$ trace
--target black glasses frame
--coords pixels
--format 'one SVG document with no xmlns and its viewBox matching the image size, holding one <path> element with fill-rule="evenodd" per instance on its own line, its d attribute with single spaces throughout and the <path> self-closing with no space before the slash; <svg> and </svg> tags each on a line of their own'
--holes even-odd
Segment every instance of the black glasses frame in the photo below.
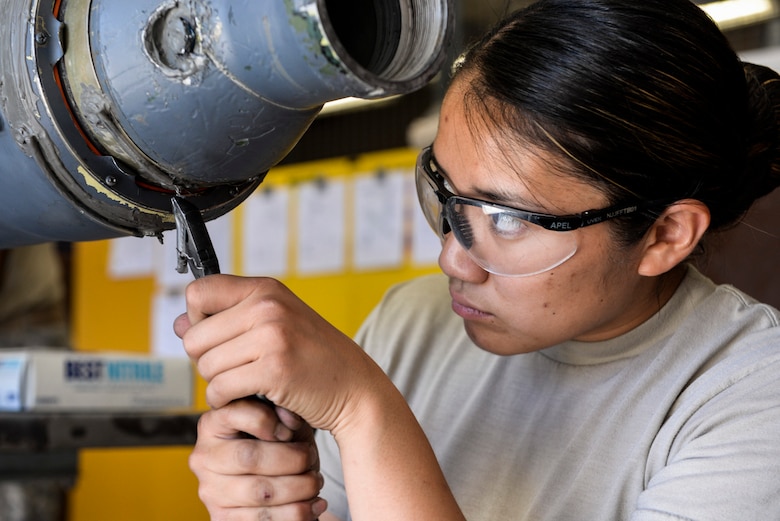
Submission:
<svg viewBox="0 0 780 521">
<path fill-rule="evenodd" d="M 558 216 L 550 214 L 534 212 L 479 199 L 455 194 L 446 188 L 444 178 L 439 172 L 440 168 L 432 151 L 432 145 L 422 149 L 418 157 L 417 163 L 418 169 L 422 170 L 434 184 L 436 194 L 443 207 L 456 203 L 491 207 L 551 231 L 570 231 L 589 226 L 617 218 L 654 209 L 666 208 L 672 202 L 662 201 L 635 202 L 630 204 L 624 203 L 601 209 L 593 209 L 577 214 Z"/>
</svg>

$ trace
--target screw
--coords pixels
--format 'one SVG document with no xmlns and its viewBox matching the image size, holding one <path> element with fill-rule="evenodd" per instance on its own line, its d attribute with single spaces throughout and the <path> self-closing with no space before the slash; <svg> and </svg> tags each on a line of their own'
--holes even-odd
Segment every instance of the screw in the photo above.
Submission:
<svg viewBox="0 0 780 521">
<path fill-rule="evenodd" d="M 112 187 L 116 185 L 118 181 L 116 177 L 112 175 L 110 175 L 105 178 L 105 182 L 108 186 Z"/>
<path fill-rule="evenodd" d="M 47 44 L 49 37 L 45 32 L 37 32 L 35 36 L 35 41 L 38 45 L 42 46 Z"/>
</svg>

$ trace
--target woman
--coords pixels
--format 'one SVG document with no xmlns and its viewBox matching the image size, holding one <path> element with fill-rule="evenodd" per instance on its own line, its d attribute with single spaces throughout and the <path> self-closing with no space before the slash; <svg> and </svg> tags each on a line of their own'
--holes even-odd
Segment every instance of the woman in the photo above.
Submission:
<svg viewBox="0 0 780 521">
<path fill-rule="evenodd" d="M 215 519 L 372 519 L 564 520 L 779 519 L 780 510 L 780 313 L 729 286 L 717 286 L 686 263 L 708 233 L 735 224 L 751 204 L 778 185 L 778 76 L 773 71 L 739 61 L 716 26 L 693 4 L 683 0 L 542 0 L 504 20 L 461 58 L 441 108 L 438 135 L 417 161 L 417 185 L 423 210 L 443 241 L 439 262 L 445 276 L 425 277 L 390 290 L 352 343 L 274 280 L 211 276 L 188 287 L 188 312 L 175 326 L 208 384 L 207 397 L 214 410 L 205 415 L 191 465 L 201 482 L 201 496 Z M 238 398 L 262 393 L 277 404 L 278 419 L 268 405 Z M 310 427 L 317 428 L 323 480 Z"/>
</svg>

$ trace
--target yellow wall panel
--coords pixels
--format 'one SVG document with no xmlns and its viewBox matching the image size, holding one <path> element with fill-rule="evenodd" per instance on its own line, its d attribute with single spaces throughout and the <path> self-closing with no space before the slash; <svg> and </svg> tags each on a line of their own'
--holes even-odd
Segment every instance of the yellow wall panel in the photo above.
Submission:
<svg viewBox="0 0 780 521">
<path fill-rule="evenodd" d="M 122 520 L 149 521 L 209 520 L 208 512 L 197 497 L 197 481 L 186 465 L 190 447 L 178 448 L 89 449 L 80 454 L 80 475 L 78 484 L 70 497 L 70 520 L 118 521 Z"/>
</svg>

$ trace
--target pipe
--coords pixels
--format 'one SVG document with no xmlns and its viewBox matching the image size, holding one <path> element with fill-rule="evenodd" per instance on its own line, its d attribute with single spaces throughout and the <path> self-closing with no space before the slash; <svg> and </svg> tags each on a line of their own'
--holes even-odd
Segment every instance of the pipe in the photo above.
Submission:
<svg viewBox="0 0 780 521">
<path fill-rule="evenodd" d="M 161 237 L 162 231 L 175 227 L 169 201 L 173 193 L 186 196 L 209 221 L 238 206 L 262 181 L 267 172 L 290 152 L 326 102 L 348 97 L 375 99 L 407 93 L 423 87 L 441 70 L 453 27 L 453 0 L 259 0 L 6 0 L 7 23 L 0 26 L 0 37 L 11 44 L 0 48 L 0 235 L 0 248 L 50 241 L 84 241 L 129 235 Z"/>
</svg>

